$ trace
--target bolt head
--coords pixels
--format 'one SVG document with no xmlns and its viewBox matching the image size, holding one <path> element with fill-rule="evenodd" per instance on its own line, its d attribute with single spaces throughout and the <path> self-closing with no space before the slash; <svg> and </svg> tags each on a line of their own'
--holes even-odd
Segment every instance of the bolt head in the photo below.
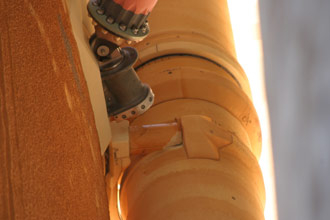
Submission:
<svg viewBox="0 0 330 220">
<path fill-rule="evenodd" d="M 141 30 L 144 35 L 147 31 L 147 26 L 143 26 L 141 29 Z"/>
<path fill-rule="evenodd" d="M 148 30 L 149 26 L 148 21 L 144 21 L 146 22 L 142 25 L 141 30 L 144 35 Z"/>
<path fill-rule="evenodd" d="M 92 5 L 97 6 L 99 5 L 98 0 L 94 0 L 93 2 L 92 0 Z"/>
<path fill-rule="evenodd" d="M 113 18 L 109 16 L 106 20 L 108 23 L 113 24 L 114 22 L 114 18 Z"/>
<path fill-rule="evenodd" d="M 103 10 L 105 9 L 97 9 L 96 11 L 99 15 L 103 15 L 105 11 Z"/>
<path fill-rule="evenodd" d="M 97 54 L 102 57 L 107 56 L 109 55 L 110 51 L 109 47 L 106 46 L 106 45 L 102 45 L 98 47 L 97 50 Z"/>
<path fill-rule="evenodd" d="M 120 30 L 125 31 L 126 31 L 127 27 L 125 24 L 120 24 L 119 26 Z"/>
<path fill-rule="evenodd" d="M 139 29 L 137 28 L 133 28 L 135 29 L 132 29 L 133 34 L 137 35 L 139 31 Z"/>
</svg>

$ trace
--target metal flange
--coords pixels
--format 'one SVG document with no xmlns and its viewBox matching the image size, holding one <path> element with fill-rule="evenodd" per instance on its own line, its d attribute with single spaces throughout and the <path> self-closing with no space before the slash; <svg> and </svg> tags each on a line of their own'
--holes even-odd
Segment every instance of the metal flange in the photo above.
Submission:
<svg viewBox="0 0 330 220">
<path fill-rule="evenodd" d="M 109 13 L 111 13 L 109 9 L 108 10 L 96 0 L 90 0 L 87 7 L 90 15 L 97 23 L 99 25 L 106 30 L 118 36 L 126 39 L 132 41 L 140 41 L 148 35 L 149 31 L 149 27 L 148 23 L 146 19 L 149 15 L 137 15 L 129 11 L 127 11 L 120 6 L 116 5 L 118 9 L 118 14 L 126 14 L 128 15 L 121 19 L 122 16 L 115 17 Z M 110 2 L 115 5 L 117 3 Z"/>
<path fill-rule="evenodd" d="M 154 101 L 154 94 L 151 89 L 148 90 L 148 94 L 146 97 L 142 102 L 135 106 L 125 111 L 113 116 L 113 119 L 116 121 L 120 121 L 137 117 L 137 116 L 142 114 L 146 111 L 153 105 Z"/>
</svg>

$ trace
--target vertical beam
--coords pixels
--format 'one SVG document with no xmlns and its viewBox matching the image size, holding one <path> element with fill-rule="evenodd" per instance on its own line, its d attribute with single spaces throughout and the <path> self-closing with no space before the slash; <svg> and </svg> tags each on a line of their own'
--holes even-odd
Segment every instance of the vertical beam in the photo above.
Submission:
<svg viewBox="0 0 330 220">
<path fill-rule="evenodd" d="M 103 176 L 99 143 L 86 84 L 81 67 L 77 47 L 72 32 L 67 9 L 63 1 L 16 0 L 18 1 L 0 1 L 0 141 L 0 219 L 108 219 L 108 209 Z"/>
</svg>

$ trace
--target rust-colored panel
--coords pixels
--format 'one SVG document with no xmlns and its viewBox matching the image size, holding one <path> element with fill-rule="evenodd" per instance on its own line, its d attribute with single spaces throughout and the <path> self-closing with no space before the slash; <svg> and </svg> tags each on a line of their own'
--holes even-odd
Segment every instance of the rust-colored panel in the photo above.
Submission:
<svg viewBox="0 0 330 220">
<path fill-rule="evenodd" d="M 99 144 L 86 84 L 81 67 L 77 47 L 72 32 L 67 10 L 63 1 L 16 0 L 18 1 L 0 1 L 0 74 L 0 219 L 109 219 L 105 187 L 103 176 Z"/>
</svg>

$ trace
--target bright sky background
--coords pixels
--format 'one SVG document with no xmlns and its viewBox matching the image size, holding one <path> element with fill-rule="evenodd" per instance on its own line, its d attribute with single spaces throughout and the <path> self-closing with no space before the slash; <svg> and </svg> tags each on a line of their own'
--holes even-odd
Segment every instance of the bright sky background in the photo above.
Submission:
<svg viewBox="0 0 330 220">
<path fill-rule="evenodd" d="M 258 0 L 228 0 L 229 9 L 231 18 L 238 61 L 245 71 L 249 80 L 252 92 L 253 101 L 257 111 L 261 125 L 263 139 L 262 144 L 263 145 L 261 157 L 259 163 L 262 169 L 266 191 L 265 220 L 278 220 L 277 213 L 276 201 L 275 184 L 272 151 L 269 119 L 267 101 L 264 79 L 263 58 L 262 43 L 261 39 L 259 15 Z"/>
</svg>

